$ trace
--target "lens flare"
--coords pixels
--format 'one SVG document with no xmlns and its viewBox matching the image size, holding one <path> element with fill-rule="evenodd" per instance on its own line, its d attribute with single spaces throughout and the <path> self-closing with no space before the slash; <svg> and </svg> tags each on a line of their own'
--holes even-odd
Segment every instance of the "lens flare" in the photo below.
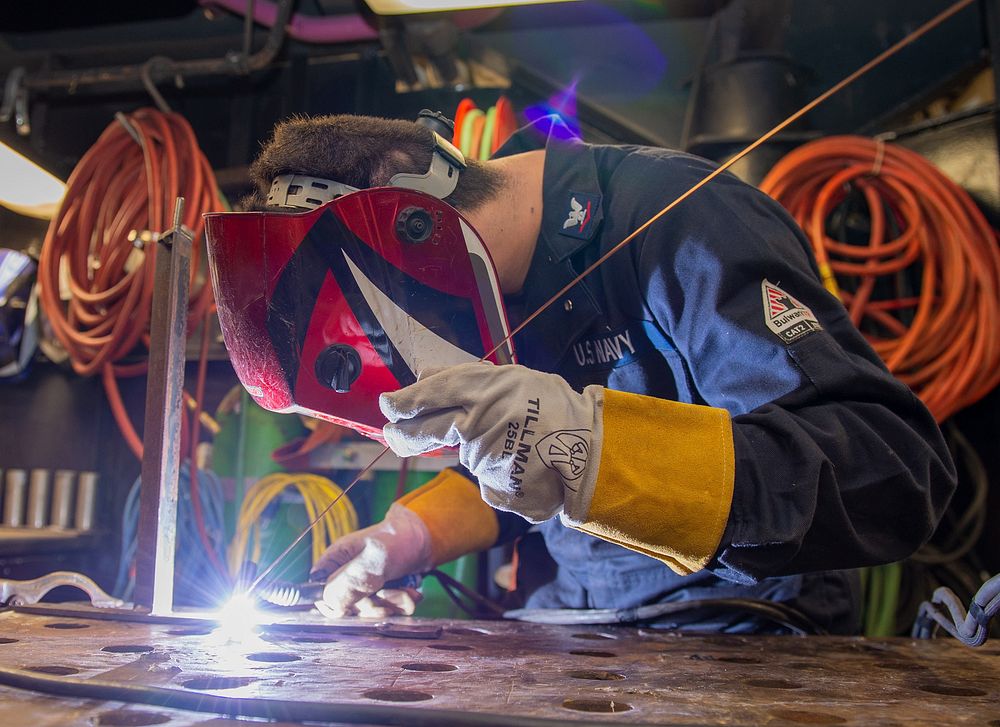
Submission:
<svg viewBox="0 0 1000 727">
<path fill-rule="evenodd" d="M 219 624 L 218 633 L 228 641 L 245 642 L 256 637 L 256 628 L 262 623 L 262 614 L 258 611 L 254 598 L 247 592 L 237 592 L 217 611 L 216 618 Z"/>
<path fill-rule="evenodd" d="M 533 105 L 524 109 L 524 115 L 528 122 L 534 124 L 536 129 L 541 133 L 554 136 L 561 139 L 576 138 L 580 136 L 576 99 L 578 82 L 575 78 L 572 83 L 564 89 L 552 95 L 546 102 Z"/>
</svg>

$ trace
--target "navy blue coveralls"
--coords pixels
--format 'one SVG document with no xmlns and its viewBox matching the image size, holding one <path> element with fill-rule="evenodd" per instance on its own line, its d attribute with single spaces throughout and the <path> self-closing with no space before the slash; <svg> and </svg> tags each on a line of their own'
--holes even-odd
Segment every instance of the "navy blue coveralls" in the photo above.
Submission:
<svg viewBox="0 0 1000 727">
<path fill-rule="evenodd" d="M 780 206 L 758 190 L 725 173 L 666 215 L 533 321 L 514 339 L 519 362 L 533 369 L 560 374 L 578 390 L 590 384 L 667 399 L 724 408 L 732 416 L 735 457 L 733 504 L 722 540 L 707 569 L 682 577 L 657 560 L 563 526 L 556 517 L 540 526 L 547 550 L 557 565 L 554 576 L 527 597 L 528 607 L 609 608 L 697 598 L 740 597 L 789 602 L 833 633 L 856 633 L 860 620 L 860 587 L 855 568 L 904 559 L 930 536 L 955 487 L 955 470 L 936 423 L 908 388 L 891 375 L 848 318 L 842 304 L 822 287 L 807 238 Z M 537 247 L 521 294 L 507 298 L 512 325 L 539 307 L 582 270 L 713 169 L 712 163 L 680 152 L 635 146 L 599 146 L 543 136 L 535 126 L 516 133 L 497 157 L 545 147 L 543 218 Z M 701 628 L 736 632 L 762 629 L 763 624 L 749 616 L 727 614 L 699 622 Z M 524 534 L 531 525 L 516 515 L 499 511 L 500 543 Z M 781 328 L 780 310 L 809 309 L 816 321 Z"/>
</svg>

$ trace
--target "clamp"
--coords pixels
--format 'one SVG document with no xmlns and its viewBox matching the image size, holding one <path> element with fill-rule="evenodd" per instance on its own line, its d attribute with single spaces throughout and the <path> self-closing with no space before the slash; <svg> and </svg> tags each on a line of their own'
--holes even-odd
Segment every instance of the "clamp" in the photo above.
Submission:
<svg viewBox="0 0 1000 727">
<path fill-rule="evenodd" d="M 58 571 L 30 580 L 0 579 L 0 608 L 36 604 L 52 590 L 61 586 L 75 587 L 85 592 L 89 596 L 92 606 L 100 608 L 120 608 L 125 606 L 125 602 L 112 596 L 104 591 L 90 578 L 80 573 L 65 571 Z"/>
</svg>

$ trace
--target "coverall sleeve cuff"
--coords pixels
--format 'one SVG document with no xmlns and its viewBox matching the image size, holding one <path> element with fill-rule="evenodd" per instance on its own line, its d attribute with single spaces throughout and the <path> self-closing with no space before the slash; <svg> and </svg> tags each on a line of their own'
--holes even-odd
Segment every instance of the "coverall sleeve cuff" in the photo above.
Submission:
<svg viewBox="0 0 1000 727">
<path fill-rule="evenodd" d="M 603 441 L 596 486 L 586 517 L 571 527 L 658 559 L 683 576 L 704 569 L 714 554 L 724 533 L 731 506 L 734 483 L 734 450 L 731 419 L 724 409 L 673 402 L 648 396 L 605 390 Z"/>
<path fill-rule="evenodd" d="M 420 488 L 403 496 L 396 502 L 417 514 L 425 524 L 431 537 L 431 558 L 435 565 L 443 564 L 463 555 L 491 547 L 498 540 L 499 526 L 496 514 L 481 498 L 476 485 L 455 471 L 446 469 Z"/>
</svg>

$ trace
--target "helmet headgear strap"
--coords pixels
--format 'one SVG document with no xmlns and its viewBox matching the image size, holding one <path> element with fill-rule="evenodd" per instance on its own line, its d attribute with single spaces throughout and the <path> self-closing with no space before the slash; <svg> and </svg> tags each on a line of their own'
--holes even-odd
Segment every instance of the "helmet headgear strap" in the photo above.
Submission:
<svg viewBox="0 0 1000 727">
<path fill-rule="evenodd" d="M 433 129 L 440 128 L 442 115 L 423 110 L 416 123 L 431 128 L 434 144 L 430 167 L 425 174 L 399 173 L 390 178 L 388 185 L 422 192 L 444 200 L 453 193 L 457 185 L 460 173 L 467 165 L 462 152 Z M 341 196 L 359 190 L 337 181 L 300 174 L 285 174 L 275 177 L 267 198 L 267 206 L 313 209 Z"/>
</svg>

